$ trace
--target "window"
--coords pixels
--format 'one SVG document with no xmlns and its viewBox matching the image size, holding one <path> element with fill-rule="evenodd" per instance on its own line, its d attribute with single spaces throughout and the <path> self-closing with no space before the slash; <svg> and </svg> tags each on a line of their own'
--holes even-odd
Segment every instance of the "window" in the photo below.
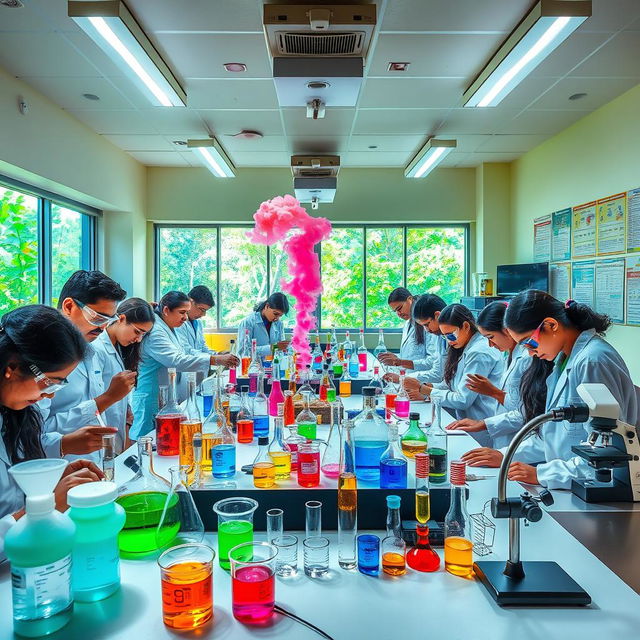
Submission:
<svg viewBox="0 0 640 640">
<path fill-rule="evenodd" d="M 333 326 L 339 329 L 401 329 L 403 322 L 390 312 L 387 301 L 390 290 L 403 285 L 416 294 L 432 292 L 442 296 L 448 302 L 458 301 L 465 291 L 468 229 L 467 225 L 451 226 L 335 225 L 331 237 L 318 248 L 324 290 L 318 305 L 321 330 L 326 331 Z M 158 265 L 157 270 L 158 295 L 172 288 L 187 291 L 195 284 L 206 284 L 218 295 L 216 313 L 208 321 L 208 326 L 232 330 L 253 308 L 256 303 L 275 291 L 281 291 L 281 278 L 287 278 L 286 259 L 281 243 L 270 247 L 252 244 L 246 237 L 249 226 L 213 225 L 205 227 L 186 227 L 158 225 L 156 229 Z M 216 262 L 216 245 L 219 257 Z"/>
<path fill-rule="evenodd" d="M 63 204 L 52 194 L 41 192 L 27 185 L 0 177 L 0 315 L 22 305 L 36 303 L 57 305 L 59 292 L 67 279 L 75 270 L 95 268 L 95 228 L 94 221 L 99 212 L 70 202 Z"/>
</svg>

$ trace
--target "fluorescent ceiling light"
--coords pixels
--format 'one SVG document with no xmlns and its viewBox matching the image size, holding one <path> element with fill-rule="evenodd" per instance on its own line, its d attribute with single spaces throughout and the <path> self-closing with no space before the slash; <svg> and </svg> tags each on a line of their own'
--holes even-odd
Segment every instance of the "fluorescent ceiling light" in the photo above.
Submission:
<svg viewBox="0 0 640 640">
<path fill-rule="evenodd" d="M 498 104 L 536 67 L 591 15 L 591 0 L 540 0 L 523 20 L 495 54 L 463 96 L 464 107 L 490 107 Z"/>
<path fill-rule="evenodd" d="M 208 169 L 217 177 L 224 178 L 231 178 L 236 176 L 235 168 L 232 162 L 215 138 L 211 138 L 200 140 L 187 140 L 187 146 L 197 153 L 200 160 L 204 165 Z"/>
<path fill-rule="evenodd" d="M 68 0 L 68 14 L 85 32 L 136 84 L 155 106 L 173 107 L 178 106 L 186 106 L 186 94 L 169 68 L 162 59 L 123 2 L 119 0 L 100 0 L 96 1 L 76 0 Z"/>
<path fill-rule="evenodd" d="M 405 177 L 410 178 L 419 178 L 426 177 L 457 145 L 456 140 L 438 140 L 431 138 L 420 150 L 405 169 Z"/>
</svg>

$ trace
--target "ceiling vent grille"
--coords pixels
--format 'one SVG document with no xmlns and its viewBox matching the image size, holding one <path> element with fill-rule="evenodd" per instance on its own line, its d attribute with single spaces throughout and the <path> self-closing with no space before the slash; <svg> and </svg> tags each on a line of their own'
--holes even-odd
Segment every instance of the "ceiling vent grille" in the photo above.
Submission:
<svg viewBox="0 0 640 640">
<path fill-rule="evenodd" d="M 362 32 L 330 33 L 305 33 L 281 32 L 277 34 L 278 44 L 278 54 L 283 55 L 326 56 L 341 56 L 362 55 L 366 34 Z"/>
</svg>

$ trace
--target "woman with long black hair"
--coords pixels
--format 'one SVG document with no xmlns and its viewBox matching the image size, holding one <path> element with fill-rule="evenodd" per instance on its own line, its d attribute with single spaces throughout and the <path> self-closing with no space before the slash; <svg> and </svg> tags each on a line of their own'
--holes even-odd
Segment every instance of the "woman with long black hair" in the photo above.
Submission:
<svg viewBox="0 0 640 640">
<path fill-rule="evenodd" d="M 469 388 L 466 383 L 469 376 L 480 375 L 484 376 L 494 385 L 499 384 L 504 365 L 503 360 L 478 331 L 471 311 L 462 304 L 453 304 L 444 308 L 439 314 L 438 321 L 439 327 L 449 344 L 444 365 L 444 378 L 442 382 L 433 384 L 428 383 L 419 385 L 418 392 L 423 396 L 439 401 L 442 407 L 452 412 L 458 420 L 469 418 L 476 420 L 482 420 L 494 414 L 495 404 L 492 399 Z M 482 444 L 489 444 L 489 435 L 485 432 L 478 432 L 473 434 L 476 440 Z"/>
<path fill-rule="evenodd" d="M 552 408 L 572 404 L 578 397 L 577 388 L 580 383 L 600 383 L 605 385 L 616 399 L 620 407 L 620 419 L 632 425 L 640 426 L 640 400 L 623 359 L 603 337 L 611 323 L 609 317 L 597 313 L 587 305 L 570 300 L 563 303 L 547 293 L 539 290 L 527 290 L 512 298 L 505 316 L 505 326 L 513 338 L 539 359 L 554 363 L 553 370 L 547 381 L 547 393 L 545 407 L 539 407 L 536 416 Z M 584 460 L 572 453 L 571 447 L 584 441 L 588 434 L 587 423 L 560 422 L 543 424 L 537 432 L 522 443 L 509 470 L 508 479 L 533 484 L 540 484 L 552 489 L 570 489 L 572 479 L 593 477 L 593 471 Z M 476 449 L 462 456 L 472 466 L 499 466 L 504 453 L 493 449 Z"/>
<path fill-rule="evenodd" d="M 240 322 L 237 335 L 237 344 L 240 349 L 244 348 L 245 340 L 256 340 L 257 352 L 260 357 L 268 356 L 271 352 L 272 346 L 282 351 L 286 350 L 289 344 L 284 338 L 284 328 L 281 318 L 289 312 L 290 306 L 286 295 L 280 292 L 274 292 L 267 299 L 256 304 L 252 312 Z"/>
<path fill-rule="evenodd" d="M 66 384 L 66 379 L 82 359 L 86 349 L 86 343 L 81 333 L 56 310 L 42 305 L 29 305 L 13 311 L 3 316 L 0 322 L 0 561 L 4 559 L 3 550 L 6 531 L 24 515 L 24 495 L 7 471 L 11 466 L 19 462 L 46 457 L 40 439 L 43 423 L 42 415 L 35 404 L 42 399 L 51 396 Z M 102 473 L 91 461 L 77 460 L 67 465 L 63 477 L 54 489 L 57 510 L 63 511 L 67 509 L 66 496 L 70 487 L 104 478 Z"/>
</svg>

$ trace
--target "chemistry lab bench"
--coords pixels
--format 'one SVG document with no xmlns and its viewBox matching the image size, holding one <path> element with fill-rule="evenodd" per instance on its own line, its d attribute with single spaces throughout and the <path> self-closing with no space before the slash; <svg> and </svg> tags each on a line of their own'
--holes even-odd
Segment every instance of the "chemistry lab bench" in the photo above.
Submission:
<svg viewBox="0 0 640 640">
<path fill-rule="evenodd" d="M 521 528 L 521 559 L 556 561 L 590 594 L 593 603 L 587 607 L 500 608 L 478 580 L 457 578 L 441 569 L 434 573 L 419 573 L 409 569 L 403 577 L 372 577 L 338 568 L 335 530 L 322 532 L 332 541 L 330 571 L 325 579 L 309 579 L 302 570 L 302 550 L 299 554 L 299 572 L 295 578 L 276 578 L 276 602 L 330 634 L 336 640 L 391 640 L 423 636 L 471 640 L 524 639 L 560 639 L 601 640 L 603 633 L 618 640 L 637 640 L 640 633 L 640 598 L 637 580 L 612 565 L 640 566 L 637 540 L 640 540 L 640 514 L 630 509 L 592 509 L 574 502 L 569 494 L 555 491 L 556 504 L 539 522 Z M 49 638 L 57 640 L 139 640 L 183 637 L 225 639 L 288 638 L 294 640 L 311 640 L 320 636 L 287 618 L 276 615 L 267 627 L 246 627 L 234 619 L 231 612 L 231 577 L 214 562 L 214 621 L 194 632 L 174 632 L 162 624 L 159 570 L 154 557 L 143 560 L 121 560 L 122 590 L 105 600 L 94 604 L 76 604 L 72 623 Z M 491 478 L 469 482 L 469 513 L 481 512 L 487 502 L 496 495 L 497 469 L 473 469 L 473 473 Z M 4 616 L 0 616 L 0 640 L 12 637 L 10 609 L 10 581 L 7 563 L 0 567 L 0 599 Z M 496 532 L 491 559 L 505 561 L 508 554 L 507 520 L 496 520 Z M 449 460 L 476 446 L 475 441 L 465 433 L 449 437 Z M 238 474 L 235 489 L 229 489 L 229 495 L 240 495 L 253 488 L 251 477 Z M 115 480 L 125 482 L 132 474 L 121 462 L 134 452 L 133 448 L 119 456 Z M 238 445 L 238 467 L 251 461 L 256 447 Z M 154 466 L 161 474 L 178 460 L 155 456 Z M 508 496 L 518 496 L 523 490 L 523 486 L 509 482 Z M 362 401 L 358 395 L 345 400 L 345 408 L 356 408 Z M 204 541 L 218 551 L 215 533 L 206 533 Z M 315 489 L 296 489 L 295 481 L 290 481 L 290 488 L 314 496 Z M 427 415 L 426 406 L 415 402 L 411 408 Z M 330 488 L 332 481 L 322 480 L 320 488 Z M 256 525 L 255 539 L 265 539 Z M 304 533 L 296 532 L 301 542 Z"/>
</svg>

